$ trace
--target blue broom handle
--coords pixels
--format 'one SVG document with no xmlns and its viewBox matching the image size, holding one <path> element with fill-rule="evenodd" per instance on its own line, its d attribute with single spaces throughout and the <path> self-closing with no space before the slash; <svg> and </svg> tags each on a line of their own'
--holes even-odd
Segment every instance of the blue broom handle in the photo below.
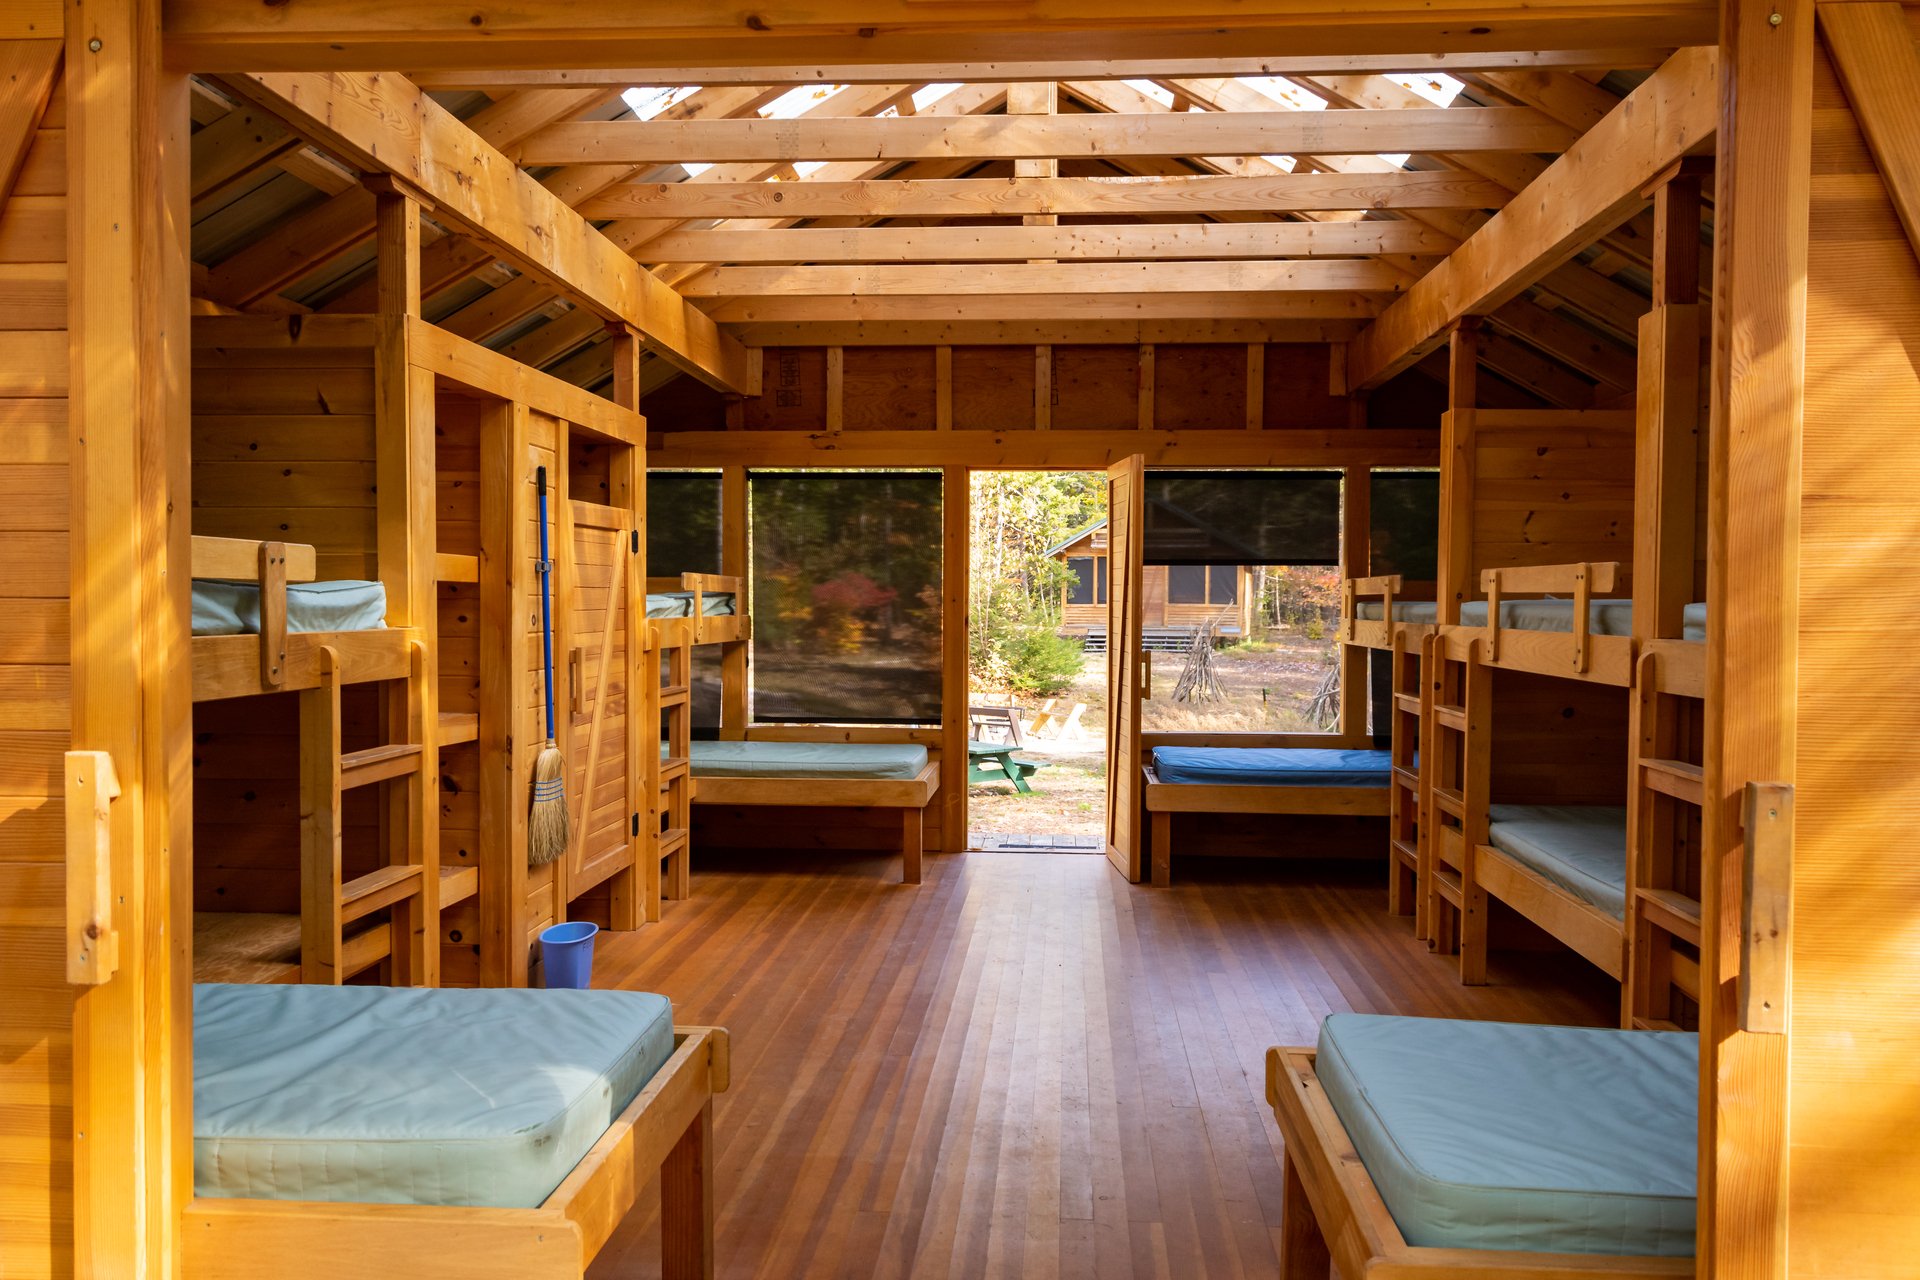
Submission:
<svg viewBox="0 0 1920 1280">
<path fill-rule="evenodd" d="M 540 538 L 540 571 L 542 595 L 543 641 L 545 688 L 546 736 L 549 741 L 555 741 L 555 701 L 552 644 L 551 607 L 551 565 L 549 549 L 547 511 L 547 475 L 544 466 L 536 469 Z"/>
</svg>

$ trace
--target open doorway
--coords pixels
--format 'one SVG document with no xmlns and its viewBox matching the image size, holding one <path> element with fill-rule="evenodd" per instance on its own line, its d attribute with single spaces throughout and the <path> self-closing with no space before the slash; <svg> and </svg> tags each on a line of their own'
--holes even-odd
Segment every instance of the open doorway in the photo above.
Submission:
<svg viewBox="0 0 1920 1280">
<path fill-rule="evenodd" d="M 1105 850 L 1106 722 L 1106 548 L 1107 480 L 1100 472 L 976 471 L 971 478 L 969 536 L 969 848 L 984 850 L 1099 854 Z"/>
</svg>

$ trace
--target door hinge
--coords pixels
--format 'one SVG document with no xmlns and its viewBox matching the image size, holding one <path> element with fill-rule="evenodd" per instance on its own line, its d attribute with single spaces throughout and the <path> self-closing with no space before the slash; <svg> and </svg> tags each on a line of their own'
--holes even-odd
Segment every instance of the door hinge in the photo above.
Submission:
<svg viewBox="0 0 1920 1280">
<path fill-rule="evenodd" d="M 638 554 L 640 550 L 640 545 L 639 534 L 637 529 L 631 532 L 631 554 Z"/>
<path fill-rule="evenodd" d="M 634 812 L 631 816 L 631 835 L 636 838 L 640 835 L 640 816 L 638 812 Z"/>
</svg>

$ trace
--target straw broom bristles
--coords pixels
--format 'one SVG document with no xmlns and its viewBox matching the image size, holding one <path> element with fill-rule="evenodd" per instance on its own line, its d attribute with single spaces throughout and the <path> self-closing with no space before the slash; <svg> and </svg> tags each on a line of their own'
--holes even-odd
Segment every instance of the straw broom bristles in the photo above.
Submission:
<svg viewBox="0 0 1920 1280">
<path fill-rule="evenodd" d="M 558 859 L 567 849 L 570 833 L 570 817 L 564 790 L 564 757 L 553 742 L 548 742 L 536 758 L 533 775 L 532 799 L 528 831 L 528 857 L 530 865 L 541 866 Z"/>
</svg>

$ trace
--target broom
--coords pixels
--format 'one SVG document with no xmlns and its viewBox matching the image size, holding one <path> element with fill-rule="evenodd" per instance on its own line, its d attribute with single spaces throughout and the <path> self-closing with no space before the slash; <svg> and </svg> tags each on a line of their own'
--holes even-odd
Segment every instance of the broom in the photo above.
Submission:
<svg viewBox="0 0 1920 1280">
<path fill-rule="evenodd" d="M 531 805 L 528 828 L 528 861 L 533 866 L 545 865 L 559 858 L 566 850 L 569 840 L 569 811 L 564 792 L 564 758 L 556 745 L 551 606 L 551 569 L 547 509 L 547 474 L 544 466 L 536 469 L 540 538 L 540 558 L 538 566 L 541 582 L 546 728 L 546 740 L 534 763 Z"/>
</svg>

